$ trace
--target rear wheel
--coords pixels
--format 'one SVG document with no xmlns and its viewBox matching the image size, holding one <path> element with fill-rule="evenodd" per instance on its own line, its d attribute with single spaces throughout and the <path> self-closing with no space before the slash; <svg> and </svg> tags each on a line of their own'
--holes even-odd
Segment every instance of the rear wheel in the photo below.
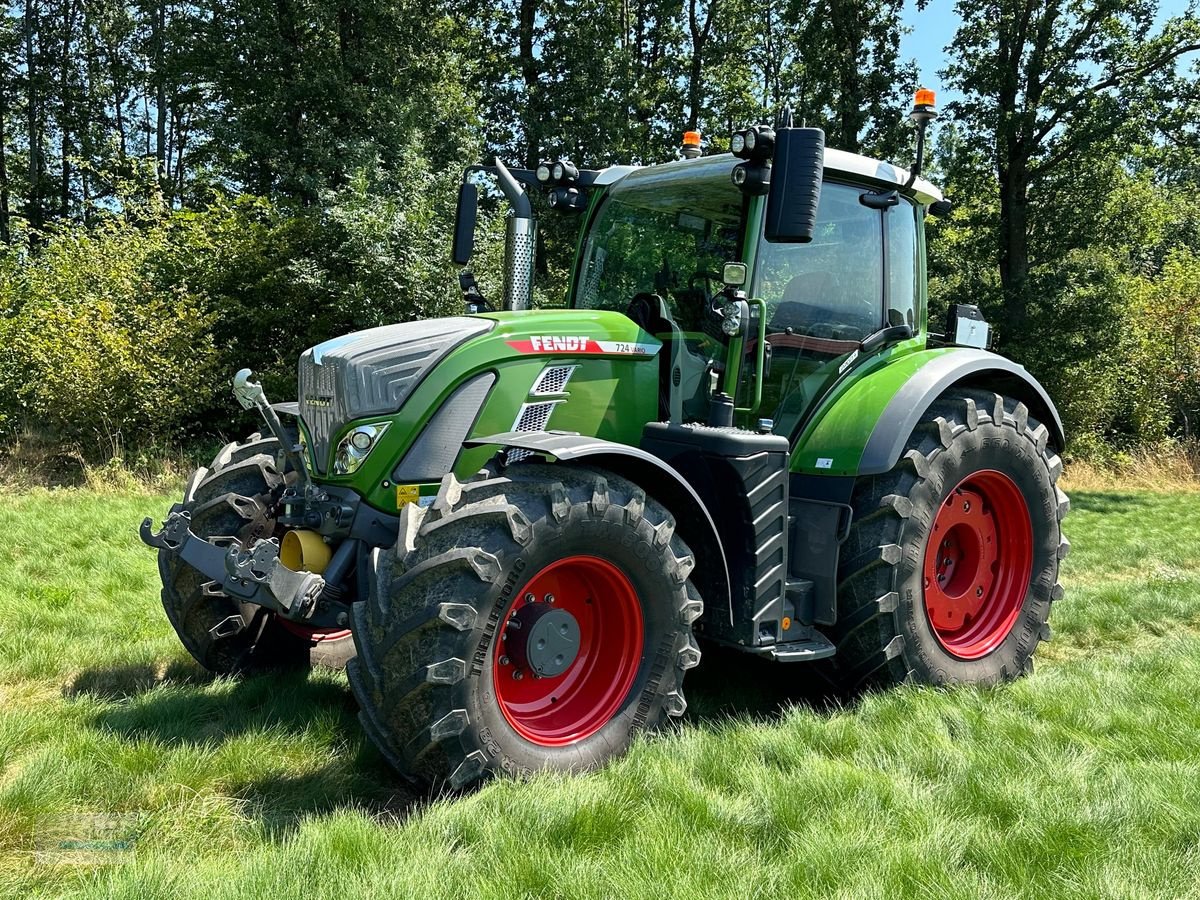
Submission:
<svg viewBox="0 0 1200 900">
<path fill-rule="evenodd" d="M 848 689 L 907 681 L 936 684 L 998 682 L 1031 671 L 1038 642 L 1050 638 L 1049 616 L 1052 602 L 1062 596 L 1057 570 L 1070 547 L 1060 528 L 1070 502 L 1056 485 L 1063 463 L 1048 445 L 1048 431 L 1016 400 L 985 391 L 961 390 L 937 400 L 916 428 L 898 465 L 885 475 L 861 478 L 854 489 L 854 523 L 841 555 L 835 666 L 840 684 Z"/>
<path fill-rule="evenodd" d="M 465 485 L 448 476 L 431 508 L 406 507 L 395 547 L 377 552 L 368 599 L 354 605 L 353 631 L 359 655 L 347 668 L 368 734 L 397 769 L 431 783 L 462 787 L 490 774 L 523 775 L 542 770 L 575 771 L 591 768 L 624 751 L 635 735 L 683 713 L 682 676 L 700 660 L 691 626 L 703 608 L 687 577 L 694 564 L 667 511 L 624 478 L 592 469 L 531 463 L 511 466 L 503 477 L 485 473 Z"/>
<path fill-rule="evenodd" d="M 169 550 L 159 550 L 159 567 L 163 585 L 162 600 L 167 616 L 184 645 L 202 666 L 220 675 L 271 668 L 316 665 L 341 669 L 354 654 L 353 641 L 348 629 L 315 629 L 285 620 L 256 605 L 236 601 Z M 189 494 L 192 498 L 178 507 L 191 512 L 191 530 L 198 536 L 219 545 L 251 546 L 256 540 L 276 534 L 277 528 L 271 515 L 272 493 L 294 477 L 276 439 L 254 435 L 241 444 L 229 444 L 218 453 L 210 467 L 196 472 Z"/>
</svg>

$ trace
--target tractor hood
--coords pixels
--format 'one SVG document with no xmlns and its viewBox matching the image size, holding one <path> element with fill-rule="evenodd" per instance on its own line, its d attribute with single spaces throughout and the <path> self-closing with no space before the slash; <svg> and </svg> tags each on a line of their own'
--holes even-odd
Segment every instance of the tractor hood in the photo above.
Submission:
<svg viewBox="0 0 1200 900">
<path fill-rule="evenodd" d="M 304 352 L 300 358 L 298 368 L 299 413 L 312 443 L 312 459 L 318 474 L 324 474 L 328 462 L 330 441 L 336 432 L 351 421 L 373 416 L 385 416 L 397 411 L 427 372 L 457 346 L 492 329 L 495 324 L 485 319 L 473 317 L 455 317 L 383 326 L 349 334 L 322 343 Z"/>
<path fill-rule="evenodd" d="M 492 313 L 395 324 L 352 333 L 324 342 L 302 353 L 298 366 L 298 412 L 304 427 L 315 477 L 344 478 L 331 470 L 332 449 L 354 423 L 385 422 L 391 424 L 354 482 L 379 485 L 398 476 L 382 467 L 389 458 L 392 464 L 409 450 L 419 455 L 425 451 L 413 443 L 427 426 L 440 435 L 443 423 L 430 427 L 440 411 L 467 427 L 476 415 L 481 434 L 520 429 L 526 420 L 547 427 L 608 434 L 615 427 L 624 438 L 633 440 L 656 407 L 659 341 L 620 312 L 566 309 Z M 563 396 L 542 397 L 547 380 L 569 372 L 575 399 L 569 405 Z M 613 403 L 626 408 L 648 406 L 642 422 L 612 416 Z"/>
</svg>

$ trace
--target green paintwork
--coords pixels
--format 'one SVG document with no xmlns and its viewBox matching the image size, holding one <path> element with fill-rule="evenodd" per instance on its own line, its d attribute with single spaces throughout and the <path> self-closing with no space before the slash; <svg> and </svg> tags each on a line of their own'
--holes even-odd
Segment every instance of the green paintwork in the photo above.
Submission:
<svg viewBox="0 0 1200 900">
<path fill-rule="evenodd" d="M 320 481 L 352 487 L 371 505 L 388 513 L 397 511 L 397 492 L 390 473 L 431 417 L 462 383 L 484 372 L 494 371 L 498 377 L 469 436 L 476 437 L 511 431 L 524 402 L 559 399 L 555 397 L 529 398 L 529 391 L 546 365 L 578 365 L 559 404 L 552 413 L 547 428 L 570 431 L 637 446 L 645 423 L 658 417 L 658 357 L 646 355 L 590 355 L 561 351 L 523 353 L 508 343 L 526 341 L 532 336 L 586 337 L 590 340 L 650 344 L 659 343 L 623 315 L 610 311 L 566 309 L 485 314 L 497 324 L 489 333 L 470 340 L 450 353 L 410 396 L 397 414 L 353 421 L 332 437 L 331 457 L 341 437 L 360 424 L 386 422 L 391 424 L 357 472 L 349 476 L 327 476 Z M 455 475 L 465 478 L 481 468 L 494 453 L 496 448 L 483 447 L 463 451 L 455 468 Z"/>
<path fill-rule="evenodd" d="M 865 360 L 836 385 L 805 426 L 792 452 L 790 467 L 793 472 L 823 475 L 856 475 L 863 450 L 879 417 L 900 388 L 922 367 L 942 355 L 955 352 L 957 348 L 925 349 L 923 335 L 893 346 Z M 831 466 L 818 468 L 817 459 L 831 459 Z"/>
</svg>

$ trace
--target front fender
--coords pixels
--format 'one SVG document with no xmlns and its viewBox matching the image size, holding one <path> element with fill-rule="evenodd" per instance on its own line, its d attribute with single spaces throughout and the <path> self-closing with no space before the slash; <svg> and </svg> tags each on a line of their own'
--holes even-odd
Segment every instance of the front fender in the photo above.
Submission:
<svg viewBox="0 0 1200 900">
<path fill-rule="evenodd" d="M 521 449 L 545 456 L 562 463 L 583 462 L 607 469 L 632 481 L 665 506 L 675 519 L 677 531 L 692 551 L 696 564 L 693 579 L 705 603 L 705 618 L 719 610 L 733 625 L 727 560 L 717 527 L 709 511 L 694 488 L 669 464 L 640 448 L 577 434 L 544 432 L 508 432 L 467 440 L 463 446 L 476 447 L 491 445 Z"/>
<path fill-rule="evenodd" d="M 1002 392 L 1026 404 L 1033 416 L 1046 425 L 1050 433 L 1050 444 L 1060 453 L 1064 446 L 1064 429 L 1058 412 L 1044 388 L 1024 367 L 995 353 L 971 348 L 941 348 L 910 353 L 863 375 L 829 400 L 804 433 L 792 454 L 791 471 L 822 475 L 872 475 L 889 471 L 897 462 L 914 428 L 934 401 L 952 388 L 970 386 Z"/>
</svg>

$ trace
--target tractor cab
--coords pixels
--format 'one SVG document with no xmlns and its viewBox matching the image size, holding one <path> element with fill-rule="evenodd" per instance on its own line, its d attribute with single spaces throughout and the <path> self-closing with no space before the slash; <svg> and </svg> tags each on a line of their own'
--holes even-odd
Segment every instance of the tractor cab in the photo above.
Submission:
<svg viewBox="0 0 1200 900">
<path fill-rule="evenodd" d="M 941 199 L 935 188 L 922 181 L 903 191 L 907 173 L 862 157 L 827 150 L 814 233 L 807 242 L 770 240 L 764 235 L 766 196 L 749 195 L 730 178 L 740 162 L 729 154 L 634 170 L 609 187 L 590 212 L 573 274 L 570 303 L 573 308 L 619 310 L 665 344 L 660 360 L 661 418 L 684 423 L 709 421 L 710 399 L 723 391 L 733 398 L 737 423 L 747 425 L 770 419 L 773 433 L 795 438 L 806 417 L 834 382 L 871 353 L 907 340 L 920 345 L 924 315 L 923 205 Z M 750 298 L 747 331 L 728 323 L 728 306 L 740 297 Z"/>
</svg>

